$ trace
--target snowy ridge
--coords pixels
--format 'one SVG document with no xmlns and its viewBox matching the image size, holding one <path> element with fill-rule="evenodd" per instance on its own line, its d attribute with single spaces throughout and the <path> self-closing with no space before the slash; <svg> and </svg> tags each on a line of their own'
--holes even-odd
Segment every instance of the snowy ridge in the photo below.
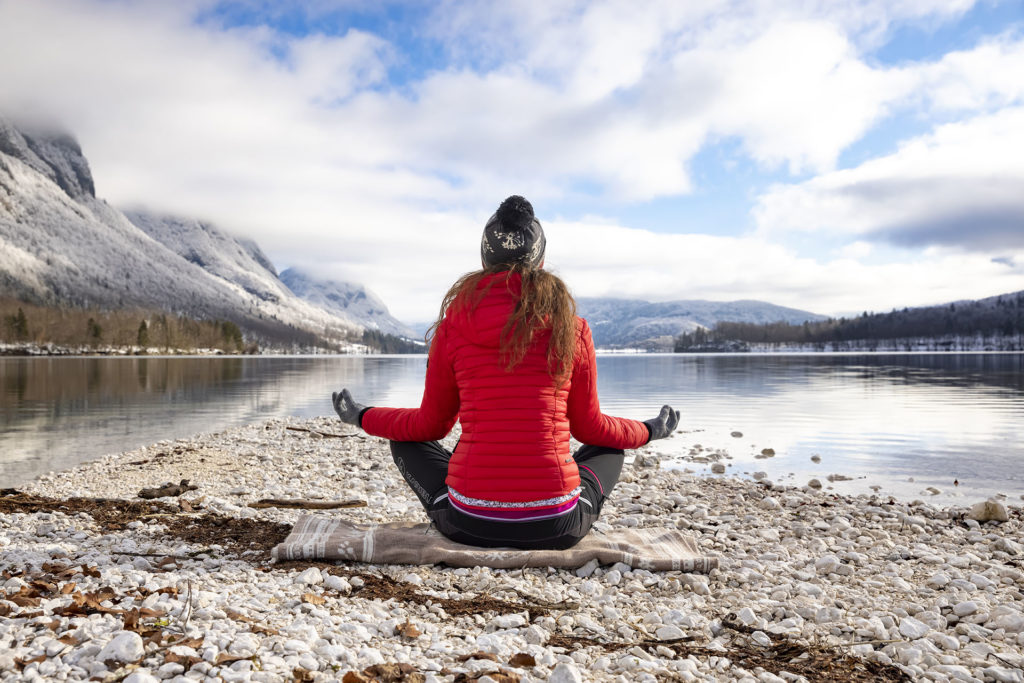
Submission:
<svg viewBox="0 0 1024 683">
<path fill-rule="evenodd" d="M 801 324 L 805 321 L 825 320 L 826 316 L 752 300 L 721 302 L 701 300 L 684 300 L 655 303 L 639 300 L 604 298 L 578 298 L 578 314 L 586 318 L 592 331 L 595 345 L 599 347 L 631 347 L 658 348 L 667 345 L 666 350 L 671 350 L 673 338 L 684 332 L 691 332 L 699 327 L 710 328 L 719 321 L 761 323 L 784 321 L 793 324 Z"/>
<path fill-rule="evenodd" d="M 337 315 L 346 316 L 359 321 L 367 327 L 381 332 L 411 339 L 417 337 L 416 333 L 408 326 L 391 316 L 384 302 L 375 294 L 362 285 L 342 281 L 319 279 L 306 271 L 295 268 L 289 268 L 280 274 L 281 281 L 299 297 Z"/>
<path fill-rule="evenodd" d="M 270 263 L 254 243 L 237 241 L 209 225 L 180 219 L 135 216 L 151 234 L 144 231 L 120 212 L 92 194 L 93 184 L 88 165 L 76 142 L 66 135 L 28 137 L 0 117 L 0 294 L 38 303 L 115 308 L 140 307 L 157 308 L 194 317 L 229 319 L 262 336 L 283 340 L 313 335 L 338 343 L 362 333 L 363 326 L 349 318 L 326 311 L 295 296 L 277 278 Z"/>
</svg>

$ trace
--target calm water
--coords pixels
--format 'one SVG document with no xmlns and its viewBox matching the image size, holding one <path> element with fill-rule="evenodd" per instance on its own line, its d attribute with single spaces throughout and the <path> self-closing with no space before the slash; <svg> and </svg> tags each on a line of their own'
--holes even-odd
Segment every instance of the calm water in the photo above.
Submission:
<svg viewBox="0 0 1024 683">
<path fill-rule="evenodd" d="M 964 503 L 999 492 L 1018 500 L 1024 493 L 1024 354 L 894 355 L 648 355 L 599 357 L 599 390 L 605 412 L 642 419 L 652 417 L 663 402 L 682 410 L 682 433 L 655 446 L 675 466 L 709 472 L 709 466 L 685 461 L 694 445 L 729 450 L 729 472 L 742 475 L 764 470 L 771 479 L 802 485 L 813 476 L 843 492 L 867 492 L 872 485 L 898 497 Z M 411 406 L 419 404 L 425 367 L 424 356 L 326 357 L 236 358 L 0 358 L 0 487 L 15 486 L 41 473 L 137 446 L 276 417 L 331 415 L 330 391 L 346 386 L 365 404 Z M 830 473 L 853 477 L 853 481 L 826 482 Z M 758 460 L 762 448 L 773 448 L 777 456 Z M 943 491 L 936 497 L 924 492 L 929 486 Z"/>
</svg>

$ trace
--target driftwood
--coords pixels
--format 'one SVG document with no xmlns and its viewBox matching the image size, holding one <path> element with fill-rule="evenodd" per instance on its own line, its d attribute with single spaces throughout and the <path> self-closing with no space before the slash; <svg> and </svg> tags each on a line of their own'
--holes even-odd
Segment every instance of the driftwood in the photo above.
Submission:
<svg viewBox="0 0 1024 683">
<path fill-rule="evenodd" d="M 285 429 L 292 431 L 303 432 L 329 438 L 363 438 L 357 434 L 345 434 L 347 435 L 319 431 L 306 428 L 290 426 L 286 426 Z"/>
<path fill-rule="evenodd" d="M 138 497 L 145 499 L 152 499 L 169 496 L 179 496 L 188 491 L 195 490 L 199 487 L 190 484 L 188 479 L 182 479 L 179 484 L 173 484 L 169 483 L 157 488 L 144 488 L 138 492 Z"/>
<path fill-rule="evenodd" d="M 367 506 L 367 502 L 363 500 L 331 501 L 305 500 L 303 499 L 262 499 L 247 506 L 251 508 L 284 508 L 307 509 L 333 509 L 363 507 Z"/>
</svg>

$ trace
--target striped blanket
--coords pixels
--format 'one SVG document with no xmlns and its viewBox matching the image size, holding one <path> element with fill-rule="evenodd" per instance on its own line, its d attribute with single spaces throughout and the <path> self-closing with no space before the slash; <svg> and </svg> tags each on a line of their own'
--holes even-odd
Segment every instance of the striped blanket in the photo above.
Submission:
<svg viewBox="0 0 1024 683">
<path fill-rule="evenodd" d="M 616 529 L 603 534 L 593 531 L 575 546 L 566 550 L 526 550 L 507 548 L 484 548 L 464 545 L 451 541 L 426 524 L 406 522 L 382 524 L 356 524 L 323 515 L 302 515 L 289 536 L 272 550 L 273 561 L 302 560 L 350 561 L 381 564 L 444 564 L 457 567 L 485 566 L 499 568 L 542 567 L 577 568 L 595 559 L 601 564 L 624 563 L 632 567 L 656 571 L 675 571 L 706 573 L 718 566 L 718 558 L 700 555 L 694 538 L 676 529 Z"/>
</svg>

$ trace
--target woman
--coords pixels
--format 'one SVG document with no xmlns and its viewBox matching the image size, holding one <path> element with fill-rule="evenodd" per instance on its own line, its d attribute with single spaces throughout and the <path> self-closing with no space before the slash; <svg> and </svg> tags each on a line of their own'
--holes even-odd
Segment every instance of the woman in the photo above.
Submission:
<svg viewBox="0 0 1024 683">
<path fill-rule="evenodd" d="M 543 270 L 546 241 L 529 201 L 514 195 L 505 200 L 484 227 L 481 245 L 482 270 L 462 276 L 445 295 L 439 320 L 433 325 L 423 398 L 419 409 L 365 407 L 355 402 L 347 389 L 333 395 L 334 407 L 343 421 L 390 440 L 393 459 L 440 533 L 468 545 L 558 549 L 571 547 L 586 535 L 620 476 L 625 450 L 672 434 L 680 414 L 665 405 L 657 417 L 643 422 L 601 414 L 596 389 L 596 361 L 591 334 L 586 321 L 576 316 L 576 304 L 561 279 Z M 460 419 L 463 433 L 452 454 L 438 443 Z M 585 445 L 570 456 L 570 434 Z"/>
</svg>

